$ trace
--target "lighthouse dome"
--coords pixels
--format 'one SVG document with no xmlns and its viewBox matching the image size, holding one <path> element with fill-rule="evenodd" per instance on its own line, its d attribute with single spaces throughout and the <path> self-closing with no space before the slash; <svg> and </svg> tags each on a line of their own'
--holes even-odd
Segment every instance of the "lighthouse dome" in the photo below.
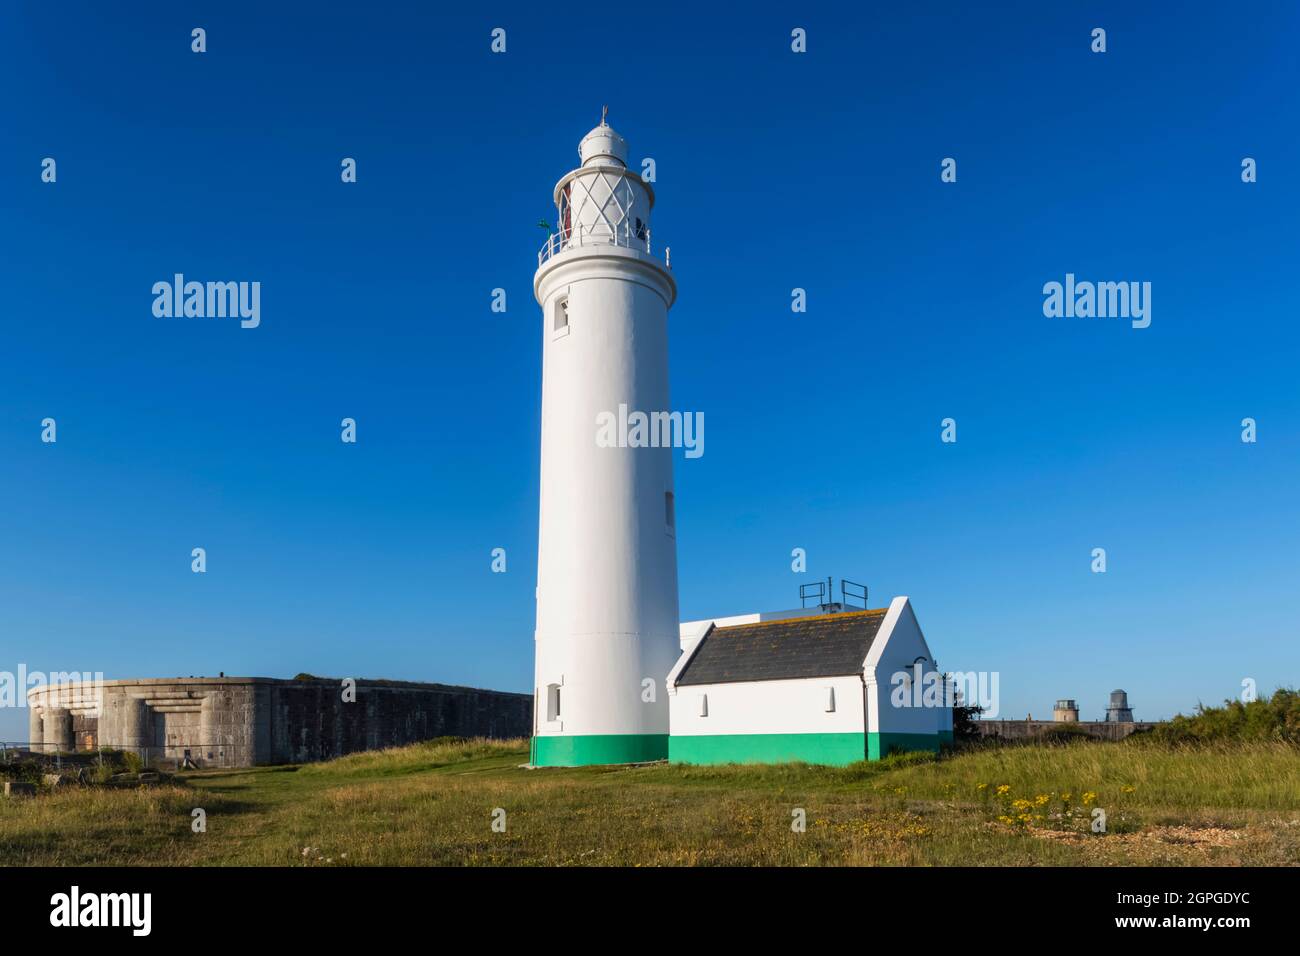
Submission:
<svg viewBox="0 0 1300 956">
<path fill-rule="evenodd" d="M 585 135 L 578 146 L 582 166 L 598 165 L 612 160 L 625 167 L 628 153 L 626 141 L 602 120 L 601 124 Z"/>
</svg>

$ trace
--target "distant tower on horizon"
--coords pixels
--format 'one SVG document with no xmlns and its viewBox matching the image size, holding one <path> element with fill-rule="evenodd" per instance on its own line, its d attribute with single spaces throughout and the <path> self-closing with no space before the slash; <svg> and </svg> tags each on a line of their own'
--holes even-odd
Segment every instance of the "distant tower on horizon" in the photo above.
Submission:
<svg viewBox="0 0 1300 956">
<path fill-rule="evenodd" d="M 1057 699 L 1053 713 L 1053 721 L 1058 722 L 1078 722 L 1079 718 L 1079 712 L 1076 701 L 1072 699 Z"/>
<path fill-rule="evenodd" d="M 1126 692 L 1120 688 L 1111 692 L 1104 722 L 1134 722 L 1133 714 L 1129 704 Z"/>
<path fill-rule="evenodd" d="M 533 766 L 566 766 L 634 762 L 668 757 L 669 713 L 664 681 L 680 653 L 672 448 L 598 446 L 598 416 L 669 411 L 667 312 L 676 298 L 676 285 L 666 261 L 652 254 L 650 223 L 653 188 L 627 167 L 627 142 L 602 121 L 579 142 L 580 166 L 560 179 L 553 192 L 559 221 L 539 254 L 533 289 L 543 315 L 541 461 L 534 712 Z"/>
</svg>

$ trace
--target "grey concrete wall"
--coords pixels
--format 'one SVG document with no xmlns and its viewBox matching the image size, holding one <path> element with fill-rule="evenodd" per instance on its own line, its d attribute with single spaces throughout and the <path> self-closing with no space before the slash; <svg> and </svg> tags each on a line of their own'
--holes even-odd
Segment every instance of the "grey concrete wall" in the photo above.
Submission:
<svg viewBox="0 0 1300 956">
<path fill-rule="evenodd" d="M 998 720 L 978 720 L 974 722 L 982 737 L 993 737 L 1011 740 L 1030 739 L 1057 728 L 1077 728 L 1099 739 L 1116 740 L 1123 739 L 1136 731 L 1154 728 L 1155 723 L 1147 722 L 1059 721 Z"/>
<path fill-rule="evenodd" d="M 73 733 L 76 750 L 91 750 L 95 749 L 98 736 L 98 718 L 96 714 L 86 711 L 73 711 Z"/>
<path fill-rule="evenodd" d="M 363 680 L 356 683 L 355 700 L 345 702 L 342 681 L 329 679 L 279 680 L 260 678 L 186 678 L 107 682 L 69 694 L 66 687 L 31 691 L 28 696 L 31 740 L 50 751 L 106 747 L 134 751 L 150 761 L 171 762 L 188 758 L 200 766 L 229 767 L 319 760 L 363 750 L 399 745 L 442 736 L 513 738 L 530 736 L 532 696 L 445 685 Z"/>
<path fill-rule="evenodd" d="M 72 732 L 72 715 L 70 709 L 61 707 L 53 707 L 45 710 L 42 716 L 43 724 L 43 733 L 46 749 L 53 752 L 67 752 L 74 749 L 74 740 Z"/>
<path fill-rule="evenodd" d="M 43 752 L 44 748 L 43 717 L 41 708 L 34 706 L 29 706 L 29 747 L 35 752 Z"/>
<path fill-rule="evenodd" d="M 281 682 L 270 687 L 270 763 L 312 761 L 357 751 L 387 747 L 444 736 L 511 738 L 530 736 L 532 696 L 447 686 L 381 682 L 358 682 L 355 702 L 344 702 L 340 681 Z"/>
<path fill-rule="evenodd" d="M 260 762 L 258 751 L 256 709 L 258 682 L 228 683 L 224 682 L 208 689 L 191 726 L 191 758 L 205 766 L 249 766 Z"/>
</svg>

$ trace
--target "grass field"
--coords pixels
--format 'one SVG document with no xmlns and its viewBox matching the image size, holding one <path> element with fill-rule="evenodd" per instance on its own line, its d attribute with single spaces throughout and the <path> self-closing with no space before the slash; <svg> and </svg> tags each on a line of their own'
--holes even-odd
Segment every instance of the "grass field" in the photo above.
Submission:
<svg viewBox="0 0 1300 956">
<path fill-rule="evenodd" d="M 1003 746 L 938 759 L 913 755 L 836 769 L 803 765 L 703 767 L 668 766 L 526 770 L 527 742 L 440 741 L 303 766 L 190 773 L 178 784 L 127 789 L 63 788 L 26 799 L 0 800 L 0 865 L 1104 865 L 1300 865 L 1300 749 L 1284 744 L 1238 744 L 1193 748 L 1142 742 Z M 206 813 L 206 832 L 192 831 L 193 809 Z M 1106 833 L 1091 832 L 1098 807 L 1106 814 Z M 493 831 L 494 809 L 505 810 L 505 832 Z M 803 833 L 793 829 L 798 809 L 807 821 Z"/>
</svg>

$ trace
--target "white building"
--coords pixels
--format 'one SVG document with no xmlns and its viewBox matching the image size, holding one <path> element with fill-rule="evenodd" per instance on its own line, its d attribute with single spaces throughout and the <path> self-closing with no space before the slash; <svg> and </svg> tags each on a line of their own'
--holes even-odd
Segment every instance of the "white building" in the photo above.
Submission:
<svg viewBox="0 0 1300 956">
<path fill-rule="evenodd" d="M 678 291 L 666 257 L 657 256 L 649 228 L 654 189 L 627 167 L 628 144 L 602 120 L 579 144 L 580 166 L 559 179 L 554 191 L 558 222 L 539 255 L 533 290 L 542 310 L 543 360 L 539 541 L 532 765 L 551 766 L 627 763 L 667 758 L 691 762 L 804 760 L 839 764 L 882 755 L 894 748 L 935 748 L 951 731 L 951 708 L 917 705 L 896 706 L 890 694 L 894 672 L 919 683 L 935 664 L 906 598 L 897 598 L 887 611 L 788 612 L 679 625 L 672 450 L 664 441 L 645 447 L 611 447 L 597 439 L 599 421 L 615 414 L 661 415 L 669 411 L 668 314 Z"/>
<path fill-rule="evenodd" d="M 681 624 L 682 654 L 668 677 L 671 734 L 668 759 L 687 763 L 776 762 L 800 760 L 812 763 L 843 764 L 885 756 L 897 750 L 936 750 L 952 740 L 952 701 L 907 597 L 896 597 L 887 609 L 795 610 Z"/>
<path fill-rule="evenodd" d="M 652 249 L 650 228 L 653 188 L 627 167 L 627 144 L 604 120 L 579 143 L 580 166 L 561 178 L 554 189 L 558 229 L 539 253 L 533 289 L 544 314 L 539 552 L 536 633 L 533 765 L 606 764 L 666 758 L 669 712 L 661 683 L 678 655 L 678 599 L 671 447 L 602 447 L 597 443 L 598 420 L 624 407 L 647 414 L 669 410 L 667 323 L 677 288 L 666 261 Z"/>
</svg>

